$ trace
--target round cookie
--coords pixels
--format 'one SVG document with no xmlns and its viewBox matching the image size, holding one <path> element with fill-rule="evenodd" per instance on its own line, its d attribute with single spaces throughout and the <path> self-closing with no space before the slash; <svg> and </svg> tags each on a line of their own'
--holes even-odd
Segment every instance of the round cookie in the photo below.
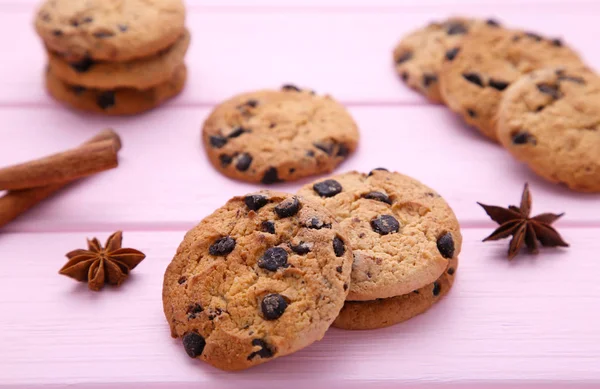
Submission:
<svg viewBox="0 0 600 389">
<path fill-rule="evenodd" d="M 299 350 L 322 338 L 342 307 L 346 297 L 352 264 L 352 254 L 343 231 L 330 213 L 319 205 L 297 196 L 281 193 L 264 191 L 254 194 L 233 198 L 187 233 L 165 274 L 163 289 L 163 307 L 173 336 L 182 338 L 184 348 L 190 357 L 198 358 L 222 370 L 237 370 L 247 368 Z"/>
<path fill-rule="evenodd" d="M 268 90 L 243 94 L 232 98 L 217 106 L 204 123 L 202 137 L 207 154 L 214 167 L 226 176 L 245 181 L 270 184 L 282 181 L 291 181 L 304 177 L 331 171 L 356 149 L 359 136 L 356 124 L 343 106 L 328 96 L 319 96 L 309 91 L 303 91 L 292 85 L 286 85 L 280 91 Z"/>
<path fill-rule="evenodd" d="M 348 301 L 366 301 L 403 295 L 435 282 L 446 269 L 450 260 L 458 256 L 461 249 L 462 239 L 458 222 L 453 212 L 446 202 L 434 191 L 416 180 L 398 173 L 392 173 L 385 170 L 374 170 L 368 175 L 356 172 L 342 174 L 304 186 L 297 194 L 321 203 L 333 213 L 340 224 L 346 230 L 354 255 L 351 284 Z"/>
<path fill-rule="evenodd" d="M 444 100 L 450 109 L 462 116 L 464 120 L 492 140 L 497 141 L 496 126 L 496 114 L 504 90 L 523 75 L 537 69 L 548 66 L 581 62 L 577 54 L 558 39 L 546 39 L 536 34 L 502 29 L 480 29 L 478 33 L 467 36 L 457 48 L 455 55 L 445 61 L 440 74 L 440 89 Z"/>
<path fill-rule="evenodd" d="M 66 84 L 55 76 L 50 68 L 46 73 L 46 85 L 49 92 L 55 99 L 77 109 L 108 115 L 131 115 L 141 113 L 154 108 L 178 94 L 183 90 L 187 76 L 187 70 L 185 65 L 180 65 L 175 71 L 171 79 L 150 89 L 142 90 L 127 88 L 121 88 L 113 90 L 87 89 L 83 87 Z"/>
<path fill-rule="evenodd" d="M 453 55 L 453 49 L 458 45 L 465 35 L 484 26 L 498 29 L 499 25 L 495 20 L 479 21 L 473 19 L 459 18 L 454 17 L 441 22 L 435 22 L 412 32 L 403 38 L 394 49 L 393 55 L 396 71 L 406 84 L 426 97 L 432 102 L 443 103 L 439 88 L 438 78 L 445 57 Z"/>
<path fill-rule="evenodd" d="M 552 182 L 565 184 L 573 190 L 585 192 L 600 192 L 600 77 L 590 70 L 580 67 L 539 70 L 523 77 L 515 83 L 505 92 L 499 111 L 498 135 L 501 143 L 517 159 L 526 163 L 535 173 Z"/>
<path fill-rule="evenodd" d="M 35 25 L 37 32 L 50 50 L 60 53 L 69 61 L 92 60 L 123 62 L 153 55 L 173 44 L 183 34 L 185 21 L 185 7 L 182 0 L 87 0 L 83 1 L 65 0 L 46 0 L 40 7 L 35 20 Z"/>
<path fill-rule="evenodd" d="M 426 311 L 448 293 L 453 284 L 458 264 L 458 257 L 450 259 L 448 268 L 435 282 L 424 287 L 404 295 L 389 298 L 370 301 L 347 301 L 332 326 L 338 328 L 350 330 L 367 330 L 388 327 L 408 320 Z"/>
<path fill-rule="evenodd" d="M 123 88 L 147 89 L 168 81 L 172 78 L 176 69 L 182 64 L 190 42 L 190 33 L 186 30 L 182 36 L 173 45 L 154 56 L 127 62 L 95 62 L 91 60 L 72 64 L 66 61 L 59 55 L 51 51 L 48 52 L 50 66 L 54 75 L 69 84 L 82 86 L 88 88 L 108 89 Z"/>
</svg>

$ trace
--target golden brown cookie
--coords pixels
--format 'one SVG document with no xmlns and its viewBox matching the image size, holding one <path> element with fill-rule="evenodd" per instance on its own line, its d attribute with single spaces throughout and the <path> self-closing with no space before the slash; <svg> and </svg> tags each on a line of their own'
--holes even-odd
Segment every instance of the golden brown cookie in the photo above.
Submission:
<svg viewBox="0 0 600 389">
<path fill-rule="evenodd" d="M 205 149 L 211 162 L 217 170 L 229 177 L 245 181 L 270 184 L 282 181 L 291 181 L 307 176 L 330 172 L 356 149 L 359 136 L 356 124 L 344 107 L 328 96 L 319 96 L 309 91 L 303 91 L 292 85 L 286 85 L 280 91 L 268 90 L 238 95 L 217 106 L 205 122 L 203 128 L 202 136 Z"/>
<path fill-rule="evenodd" d="M 182 338 L 184 349 L 190 357 L 200 359 L 222 370 L 239 370 L 263 363 L 299 350 L 322 338 L 342 307 L 346 297 L 350 276 L 352 257 L 347 238 L 332 214 L 319 205 L 297 196 L 274 192 L 264 191 L 254 194 L 233 198 L 187 233 L 164 276 L 163 297 L 164 311 L 173 336 Z"/>
<path fill-rule="evenodd" d="M 123 62 L 153 55 L 172 45 L 183 34 L 185 21 L 185 7 L 182 0 L 45 0 L 36 15 L 35 24 L 36 30 L 48 48 L 59 53 L 69 61 L 92 60 Z"/>
<path fill-rule="evenodd" d="M 122 88 L 111 90 L 89 89 L 80 86 L 68 85 L 56 77 L 50 68 L 46 73 L 46 85 L 49 92 L 55 99 L 67 105 L 80 110 L 110 115 L 129 115 L 141 113 L 154 108 L 180 93 L 184 88 L 187 75 L 186 65 L 180 65 L 175 71 L 171 79 L 150 89 L 142 90 L 127 88 Z"/>
<path fill-rule="evenodd" d="M 504 90 L 524 74 L 543 67 L 573 63 L 580 64 L 581 62 L 577 54 L 558 39 L 546 39 L 536 34 L 519 31 L 487 28 L 467 36 L 457 48 L 456 53 L 450 58 L 445 60 L 440 76 L 440 90 L 446 104 L 466 121 L 492 140 L 497 141 L 496 126 L 496 115 Z"/>
<path fill-rule="evenodd" d="M 499 28 L 499 23 L 492 19 L 485 21 L 454 17 L 443 21 L 431 23 L 425 27 L 415 30 L 403 38 L 394 49 L 393 56 L 397 73 L 408 86 L 425 96 L 431 101 L 437 103 L 443 102 L 440 92 L 438 80 L 440 71 L 445 58 L 451 57 L 464 36 L 481 28 Z"/>
<path fill-rule="evenodd" d="M 425 312 L 449 292 L 453 284 L 458 265 L 458 257 L 449 260 L 449 267 L 435 282 L 424 287 L 404 295 L 389 298 L 370 301 L 346 301 L 339 315 L 331 326 L 349 330 L 365 330 L 383 328 L 403 322 Z"/>
<path fill-rule="evenodd" d="M 416 180 L 398 173 L 394 173 L 383 170 L 374 170 L 369 175 L 356 172 L 351 172 L 319 180 L 302 188 L 297 194 L 320 203 L 330 210 L 346 231 L 354 254 L 351 285 L 348 300 L 355 301 L 364 301 L 403 295 L 432 283 L 438 279 L 448 266 L 448 262 L 459 254 L 462 241 L 459 225 L 452 210 L 439 194 Z"/>
<path fill-rule="evenodd" d="M 580 68 L 553 68 L 536 71 L 522 78 L 505 91 L 499 111 L 498 135 L 501 143 L 517 159 L 526 163 L 535 173 L 552 182 L 564 184 L 574 190 L 585 192 L 600 192 L 600 77 L 588 69 Z"/>
<path fill-rule="evenodd" d="M 190 35 L 187 30 L 172 46 L 153 56 L 127 62 L 113 62 L 86 60 L 73 63 L 69 63 L 61 56 L 51 51 L 48 52 L 50 66 L 54 75 L 68 84 L 82 86 L 88 88 L 109 89 L 124 88 L 147 89 L 166 82 L 173 77 L 174 72 L 182 64 L 190 42 Z"/>
</svg>

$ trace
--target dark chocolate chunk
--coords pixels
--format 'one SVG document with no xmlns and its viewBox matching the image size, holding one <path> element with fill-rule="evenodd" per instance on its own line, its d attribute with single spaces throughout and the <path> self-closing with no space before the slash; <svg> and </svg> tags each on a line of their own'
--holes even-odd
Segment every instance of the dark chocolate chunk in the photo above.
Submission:
<svg viewBox="0 0 600 389">
<path fill-rule="evenodd" d="M 526 143 L 531 143 L 535 145 L 537 143 L 534 136 L 529 133 L 525 131 L 520 131 L 512 134 L 512 143 L 517 145 L 528 144 Z"/>
<path fill-rule="evenodd" d="M 337 272 L 341 274 L 343 271 L 343 267 L 341 266 L 337 266 L 336 269 Z"/>
<path fill-rule="evenodd" d="M 128 26 L 124 24 L 119 24 L 118 27 L 121 32 L 126 32 L 128 30 Z"/>
<path fill-rule="evenodd" d="M 389 215 L 382 215 L 370 221 L 371 226 L 374 231 L 382 235 L 386 235 L 392 233 L 398 232 L 400 227 L 399 223 L 393 216 Z"/>
<path fill-rule="evenodd" d="M 215 256 L 225 256 L 232 252 L 236 245 L 236 241 L 229 236 L 225 236 L 216 240 L 209 248 L 209 254 Z"/>
<path fill-rule="evenodd" d="M 297 197 L 293 197 L 287 199 L 283 201 L 274 208 L 275 213 L 281 218 L 284 218 L 296 215 L 300 208 L 300 203 Z"/>
<path fill-rule="evenodd" d="M 389 197 L 385 194 L 381 192 L 375 191 L 366 194 L 362 196 L 363 198 L 383 202 L 391 205 L 393 203 L 392 202 Z"/>
<path fill-rule="evenodd" d="M 342 191 L 342 187 L 340 183 L 332 179 L 330 179 L 314 184 L 313 187 L 314 191 L 322 197 L 332 197 L 338 194 Z"/>
<path fill-rule="evenodd" d="M 261 358 L 270 358 L 274 355 L 274 351 L 271 348 L 266 342 L 261 339 L 255 339 L 253 340 L 252 341 L 252 345 L 255 346 L 261 347 L 261 349 L 250 354 L 247 359 L 251 360 L 257 356 Z"/>
<path fill-rule="evenodd" d="M 561 39 L 557 38 L 556 39 L 552 39 L 551 41 L 552 45 L 558 47 L 562 47 L 563 45 L 563 43 Z"/>
<path fill-rule="evenodd" d="M 560 76 L 559 74 L 558 80 L 563 81 L 567 81 L 574 82 L 580 84 L 584 84 L 586 83 L 584 79 L 580 77 L 570 76 L 562 74 Z"/>
<path fill-rule="evenodd" d="M 401 79 L 406 82 L 409 78 L 409 73 L 406 71 L 405 71 L 401 73 Z"/>
<path fill-rule="evenodd" d="M 187 310 L 188 320 L 193 319 L 195 319 L 202 311 L 203 313 L 203 307 L 199 304 L 195 303 L 197 304 L 190 305 Z"/>
<path fill-rule="evenodd" d="M 83 94 L 86 90 L 86 88 L 82 86 L 71 86 L 71 89 L 74 94 L 79 96 Z"/>
<path fill-rule="evenodd" d="M 206 344 L 205 340 L 202 336 L 195 332 L 191 332 L 183 335 L 183 342 L 184 348 L 187 353 L 191 358 L 195 358 L 201 355 L 203 351 Z"/>
<path fill-rule="evenodd" d="M 315 142 L 314 144 L 313 142 L 313 146 L 329 155 L 332 155 L 333 153 L 333 144 L 327 144 L 319 142 Z"/>
<path fill-rule="evenodd" d="M 451 35 L 466 34 L 468 31 L 467 27 L 463 24 L 459 22 L 448 23 L 446 31 L 448 35 Z"/>
<path fill-rule="evenodd" d="M 448 268 L 447 272 L 449 275 L 453 275 L 455 273 L 455 269 L 451 267 L 449 268 Z"/>
<path fill-rule="evenodd" d="M 251 210 L 256 211 L 264 206 L 268 203 L 268 199 L 266 196 L 255 194 L 251 194 L 253 195 L 247 195 L 244 199 L 244 201 L 247 207 Z"/>
<path fill-rule="evenodd" d="M 253 99 L 249 99 L 245 104 L 246 105 L 253 108 L 257 107 L 259 103 L 258 100 Z"/>
<path fill-rule="evenodd" d="M 251 131 L 241 127 L 236 127 L 230 134 L 229 132 L 228 138 L 234 138 L 238 137 L 244 133 L 249 132 Z"/>
<path fill-rule="evenodd" d="M 348 289 L 348 284 L 344 284 L 343 287 L 344 291 L 347 291 Z"/>
<path fill-rule="evenodd" d="M 543 40 L 543 38 L 538 34 L 531 32 L 526 32 L 525 35 L 526 36 L 535 40 L 538 41 L 538 42 Z"/>
<path fill-rule="evenodd" d="M 490 79 L 488 83 L 489 86 L 500 91 L 502 91 L 508 87 L 509 85 L 509 83 L 505 81 L 500 80 Z"/>
<path fill-rule="evenodd" d="M 346 251 L 345 245 L 343 241 L 343 240 L 336 236 L 333 241 L 333 247 L 336 257 L 341 257 Z"/>
<path fill-rule="evenodd" d="M 266 170 L 261 181 L 264 184 L 270 184 L 277 183 L 282 181 L 278 176 L 278 172 L 276 168 L 274 167 L 270 167 L 270 168 Z"/>
<path fill-rule="evenodd" d="M 94 64 L 94 62 L 91 58 L 86 56 L 86 57 L 77 62 L 71 63 L 69 64 L 76 72 L 81 73 L 87 72 Z"/>
<path fill-rule="evenodd" d="M 433 294 L 434 296 L 438 296 L 440 294 L 441 290 L 441 285 L 437 280 L 433 285 Z"/>
<path fill-rule="evenodd" d="M 480 86 L 478 87 L 483 87 L 484 85 L 482 80 L 478 73 L 465 73 L 462 75 L 464 79 L 474 84 Z"/>
<path fill-rule="evenodd" d="M 344 158 L 348 156 L 350 152 L 349 148 L 344 144 L 342 143 L 338 145 L 338 149 L 336 155 L 337 157 L 341 157 Z"/>
<path fill-rule="evenodd" d="M 52 33 L 55 37 L 59 37 L 63 35 L 63 31 L 59 29 L 56 29 L 52 31 Z"/>
<path fill-rule="evenodd" d="M 115 104 L 115 93 L 112 91 L 106 91 L 104 92 L 103 92 L 98 95 L 96 100 L 97 104 L 100 108 L 105 110 L 114 106 Z"/>
<path fill-rule="evenodd" d="M 413 53 L 410 51 L 405 51 L 396 59 L 396 63 L 399 64 L 401 64 L 409 60 L 413 57 Z"/>
<path fill-rule="evenodd" d="M 79 26 L 79 22 L 78 21 L 73 19 L 73 20 L 70 21 L 70 25 L 74 27 L 78 27 Z"/>
<path fill-rule="evenodd" d="M 271 247 L 265 251 L 262 257 L 260 257 L 257 263 L 259 267 L 271 271 L 275 271 L 280 268 L 288 266 L 287 262 L 288 256 L 287 251 L 280 247 Z"/>
<path fill-rule="evenodd" d="M 275 234 L 275 226 L 274 222 L 270 221 L 263 221 L 261 224 L 261 231 L 266 232 L 271 234 Z"/>
<path fill-rule="evenodd" d="M 300 244 L 293 246 L 295 245 L 290 244 L 289 246 L 291 250 L 295 253 L 299 255 L 304 255 L 310 252 L 310 248 L 306 243 L 302 242 L 298 243 Z"/>
<path fill-rule="evenodd" d="M 310 157 L 314 157 L 315 155 L 314 151 L 313 150 L 310 150 L 306 151 L 306 156 Z"/>
<path fill-rule="evenodd" d="M 251 155 L 247 153 L 242 153 L 238 158 L 235 166 L 238 171 L 243 171 L 241 172 L 247 171 L 251 164 L 253 160 L 253 159 Z"/>
<path fill-rule="evenodd" d="M 477 115 L 475 110 L 471 109 L 467 109 L 467 113 L 471 118 L 475 118 Z"/>
<path fill-rule="evenodd" d="M 93 36 L 99 39 L 103 39 L 111 37 L 115 35 L 114 32 L 106 30 L 102 31 L 95 32 L 93 35 L 95 35 Z"/>
<path fill-rule="evenodd" d="M 274 294 L 269 294 L 264 297 L 261 302 L 261 310 L 265 319 L 268 320 L 275 320 L 281 317 L 285 311 L 288 305 L 287 301 L 280 294 L 272 293 Z"/>
<path fill-rule="evenodd" d="M 447 259 L 451 259 L 454 256 L 455 248 L 454 242 L 451 233 L 448 232 L 441 236 L 437 240 L 437 246 L 438 250 L 443 257 Z"/>
<path fill-rule="evenodd" d="M 301 89 L 294 85 L 290 84 L 286 84 L 282 86 L 282 90 L 287 91 L 292 91 L 301 92 Z"/>
<path fill-rule="evenodd" d="M 382 171 L 389 172 L 389 170 L 385 168 L 381 167 L 379 167 L 377 168 L 373 169 L 369 172 L 368 176 L 369 176 L 373 175 L 375 171 Z"/>
<path fill-rule="evenodd" d="M 178 279 L 178 284 L 180 285 L 186 282 L 187 281 L 187 277 L 183 276 Z"/>
<path fill-rule="evenodd" d="M 559 99 L 562 95 L 559 89 L 558 85 L 553 85 L 545 83 L 541 83 L 543 84 L 538 84 L 536 85 L 538 90 L 542 93 L 549 95 L 554 99 Z"/>
<path fill-rule="evenodd" d="M 210 136 L 209 141 L 211 146 L 215 148 L 222 148 L 227 142 L 227 138 L 224 137 L 219 135 L 213 135 L 215 136 Z"/>
<path fill-rule="evenodd" d="M 490 26 L 495 27 L 499 27 L 501 25 L 497 20 L 493 19 L 487 19 L 486 22 L 487 25 Z"/>
<path fill-rule="evenodd" d="M 331 229 L 332 225 L 328 223 L 325 223 L 319 219 L 315 217 L 312 217 L 308 222 L 306 226 L 311 229 L 323 229 L 321 228 Z"/>
<path fill-rule="evenodd" d="M 424 75 L 423 73 L 423 86 L 427 88 L 428 87 L 432 84 L 438 81 L 438 79 L 437 75 L 429 73 L 425 73 Z"/>
<path fill-rule="evenodd" d="M 222 167 L 226 167 L 230 165 L 233 159 L 230 155 L 225 154 L 221 154 L 219 157 L 220 162 Z"/>
<path fill-rule="evenodd" d="M 445 54 L 445 58 L 450 61 L 454 60 L 460 50 L 461 49 L 457 47 L 455 48 L 454 48 L 447 50 Z"/>
</svg>

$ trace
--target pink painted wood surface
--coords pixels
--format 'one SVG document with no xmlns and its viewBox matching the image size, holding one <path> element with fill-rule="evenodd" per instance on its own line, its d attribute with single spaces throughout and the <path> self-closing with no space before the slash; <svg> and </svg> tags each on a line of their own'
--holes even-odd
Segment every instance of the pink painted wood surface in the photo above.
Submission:
<svg viewBox="0 0 600 389">
<path fill-rule="evenodd" d="M 228 388 L 302 387 L 323 388 L 397 388 L 400 384 L 432 386 L 483 382 L 505 385 L 515 382 L 526 384 L 548 381 L 567 383 L 572 387 L 587 383 L 600 385 L 600 332 L 598 328 L 598 309 L 600 260 L 589 253 L 596 251 L 599 228 L 564 228 L 564 237 L 573 244 L 569 250 L 545 251 L 538 257 L 523 256 L 509 263 L 505 258 L 506 242 L 481 243 L 489 229 L 467 229 L 455 286 L 448 296 L 427 313 L 403 324 L 382 330 L 358 332 L 330 330 L 323 340 L 298 353 L 244 372 L 225 373 L 188 358 L 178 340 L 171 340 L 160 302 L 162 274 L 185 232 L 125 232 L 125 244 L 145 251 L 148 257 L 134 272 L 132 278 L 119 290 L 109 289 L 101 293 L 89 292 L 86 287 L 56 273 L 64 262 L 64 253 L 82 244 L 86 235 L 105 239 L 108 234 L 95 232 L 10 234 L 1 236 L 0 284 L 4 293 L 0 303 L 0 387 L 16 389 L 51 384 L 78 387 L 95 384 L 102 388 L 146 388 L 148 383 L 155 383 L 155 388 L 182 388 L 187 387 Z"/>
<path fill-rule="evenodd" d="M 0 43 L 7 54 L 0 63 L 0 167 L 72 147 L 106 126 L 114 127 L 124 139 L 120 168 L 84 180 L 17 220 L 0 233 L 0 388 L 30 388 L 143 389 L 304 387 L 325 388 L 501 388 L 517 386 L 563 388 L 600 387 L 600 292 L 599 273 L 600 196 L 577 194 L 539 180 L 497 146 L 488 143 L 441 106 L 430 105 L 399 83 L 391 65 L 391 49 L 402 34 L 431 20 L 457 14 L 499 17 L 504 23 L 562 37 L 582 52 L 590 64 L 600 69 L 600 54 L 597 49 L 599 3 L 595 0 L 301 0 L 188 0 L 188 23 L 194 39 L 187 59 L 191 71 L 187 89 L 181 96 L 155 112 L 131 118 L 106 118 L 70 112 L 48 98 L 42 86 L 44 51 L 32 28 L 35 0 L 0 0 Z M 170 339 L 160 302 L 162 275 L 185 231 L 233 195 L 254 191 L 258 187 L 223 178 L 210 167 L 199 144 L 200 125 L 214 104 L 236 93 L 290 82 L 331 94 L 346 104 L 361 127 L 361 148 L 338 171 L 384 166 L 416 177 L 440 192 L 454 207 L 466 237 L 456 287 L 444 301 L 425 315 L 393 328 L 367 332 L 329 331 L 324 340 L 294 355 L 242 373 L 224 373 L 188 359 L 178 342 Z M 558 224 L 571 248 L 508 262 L 503 258 L 507 242 L 480 243 L 494 226 L 475 202 L 509 205 L 517 202 L 525 180 L 531 182 L 535 213 L 552 211 L 568 213 Z M 67 251 L 83 245 L 86 236 L 104 238 L 116 229 L 125 229 L 125 244 L 145 251 L 149 256 L 123 288 L 95 294 L 57 273 Z M 276 187 L 294 192 L 302 183 L 290 183 Z"/>
</svg>

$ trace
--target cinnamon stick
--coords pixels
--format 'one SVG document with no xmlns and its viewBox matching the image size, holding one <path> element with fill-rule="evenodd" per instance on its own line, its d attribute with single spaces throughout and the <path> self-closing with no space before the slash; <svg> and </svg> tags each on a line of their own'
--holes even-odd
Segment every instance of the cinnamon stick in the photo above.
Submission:
<svg viewBox="0 0 600 389">
<path fill-rule="evenodd" d="M 102 171 L 114 168 L 118 165 L 117 153 L 111 140 L 98 141 L 78 147 L 74 149 L 24 163 L 0 169 L 0 190 L 15 190 L 39 187 L 70 181 Z"/>
<path fill-rule="evenodd" d="M 73 180 L 65 182 L 29 189 L 11 191 L 0 198 L 0 227 L 2 227 L 20 215 L 24 213 L 45 199 L 49 197 L 73 181 Z M 87 145 L 109 141 L 112 142 L 115 152 L 121 149 L 121 142 L 119 136 L 112 130 L 108 129 L 102 131 L 98 134 L 83 144 L 82 147 Z"/>
</svg>

